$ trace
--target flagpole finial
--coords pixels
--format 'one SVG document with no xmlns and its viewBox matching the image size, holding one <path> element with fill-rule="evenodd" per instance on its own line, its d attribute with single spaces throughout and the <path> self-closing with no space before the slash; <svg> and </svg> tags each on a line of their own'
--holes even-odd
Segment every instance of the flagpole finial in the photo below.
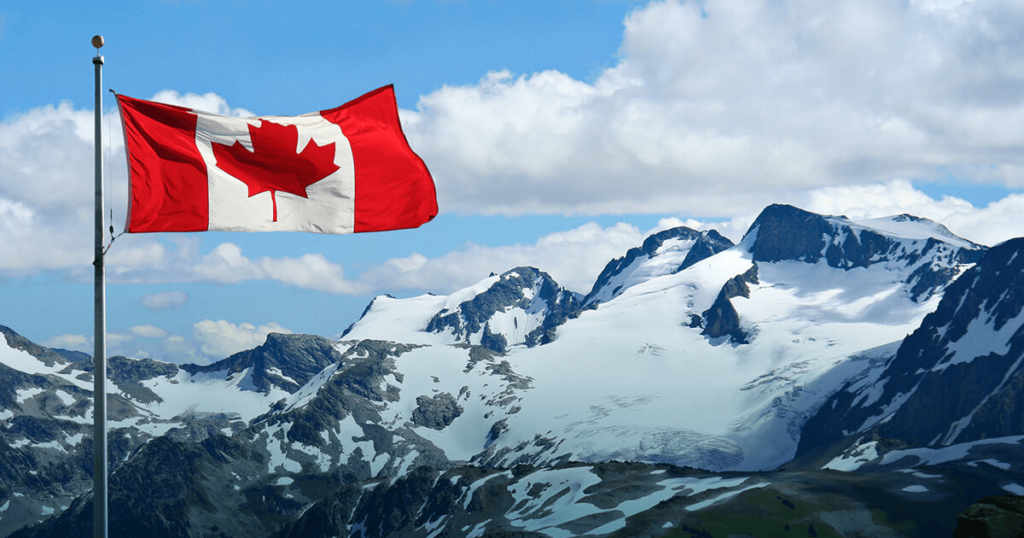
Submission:
<svg viewBox="0 0 1024 538">
<path fill-rule="evenodd" d="M 102 35 L 96 35 L 92 37 L 91 43 L 97 50 L 104 46 L 104 39 Z"/>
</svg>

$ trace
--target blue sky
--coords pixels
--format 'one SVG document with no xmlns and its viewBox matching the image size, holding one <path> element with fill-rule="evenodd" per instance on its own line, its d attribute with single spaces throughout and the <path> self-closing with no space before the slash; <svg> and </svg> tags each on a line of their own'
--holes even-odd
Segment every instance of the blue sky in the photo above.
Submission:
<svg viewBox="0 0 1024 538">
<path fill-rule="evenodd" d="M 374 294 L 447 293 L 518 265 L 536 265 L 570 288 L 585 293 L 605 262 L 641 242 L 647 233 L 670 226 L 715 227 L 736 240 L 765 205 L 781 201 L 822 213 L 869 217 L 905 212 L 936 219 L 966 238 L 989 244 L 1024 234 L 1018 215 L 1024 207 L 1024 45 L 1024 10 L 1013 3 L 947 0 L 806 2 L 800 1 L 433 0 L 310 2 L 183 1 L 6 3 L 0 11 L 0 225 L 0 322 L 45 345 L 91 350 L 92 34 L 106 36 L 104 86 L 133 97 L 152 98 L 230 114 L 297 114 L 334 107 L 384 84 L 395 84 L 405 132 L 436 177 L 440 208 L 439 218 L 417 230 L 342 236 L 225 233 L 124 235 L 114 244 L 108 262 L 108 323 L 111 352 L 203 363 L 258 344 L 269 330 L 334 336 L 354 321 Z M 126 186 L 118 121 L 107 95 L 107 169 L 115 226 L 123 226 Z"/>
</svg>

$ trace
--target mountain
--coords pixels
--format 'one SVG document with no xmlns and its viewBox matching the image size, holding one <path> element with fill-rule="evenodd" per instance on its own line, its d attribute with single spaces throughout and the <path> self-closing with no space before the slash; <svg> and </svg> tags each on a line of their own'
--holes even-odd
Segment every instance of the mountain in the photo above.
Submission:
<svg viewBox="0 0 1024 538">
<path fill-rule="evenodd" d="M 1021 363 L 1024 356 L 1024 239 L 1014 239 L 991 248 L 977 263 L 948 288 L 938 306 L 900 346 L 895 356 L 845 384 L 807 424 L 801 443 L 801 454 L 815 446 L 853 436 L 871 439 L 877 437 L 892 438 L 923 446 L 938 447 L 986 439 L 1024 435 L 1024 406 L 1021 399 L 1024 381 Z"/>
<path fill-rule="evenodd" d="M 867 506 L 902 520 L 908 512 L 923 517 L 919 536 L 952 533 L 957 513 L 979 498 L 1024 485 L 1020 467 L 1008 454 L 1013 441 L 961 446 L 994 431 L 986 405 L 1012 398 L 1012 379 L 961 405 L 982 407 L 948 446 L 927 447 L 926 433 L 964 418 L 944 408 L 936 424 L 893 418 L 858 429 L 884 405 L 904 401 L 897 378 L 920 375 L 914 364 L 899 358 L 913 342 L 953 336 L 957 310 L 976 304 L 950 351 L 976 333 L 985 343 L 1017 326 L 1007 290 L 1023 272 L 1005 244 L 989 249 L 957 237 L 937 223 L 905 215 L 860 222 L 779 205 L 767 207 L 735 246 L 716 234 L 680 228 L 659 232 L 608 264 L 586 297 L 566 290 L 540 269 L 520 266 L 448 295 L 374 299 L 337 342 L 309 335 L 270 335 L 264 344 L 209 365 L 178 365 L 136 358 L 111 358 L 112 530 L 155 536 L 385 535 L 405 536 L 560 535 L 582 532 L 652 535 L 713 529 L 743 513 L 730 499 L 759 504 L 779 523 L 809 532 L 809 525 L 881 535 Z M 13 488 L 0 488 L 0 535 L 45 520 L 17 536 L 65 536 L 86 529 L 91 518 L 89 493 L 91 365 L 30 343 L 8 330 L 0 344 L 0 374 L 10 381 L 0 389 L 0 482 Z M 839 516 L 814 499 L 824 483 L 843 501 Z M 949 369 L 966 362 L 955 358 L 930 367 Z M 988 295 L 962 290 L 984 281 Z M 928 324 L 948 307 L 950 322 Z M 929 502 L 920 503 L 924 491 L 943 491 Z M 998 475 L 978 462 L 998 461 Z M 941 505 L 944 520 L 927 515 Z"/>
<path fill-rule="evenodd" d="M 750 251 L 755 262 L 778 262 L 792 259 L 814 264 L 823 259 L 829 267 L 851 270 L 881 265 L 894 270 L 911 270 L 904 283 L 910 286 L 910 295 L 915 301 L 939 291 L 956 277 L 960 265 L 976 263 L 986 248 L 956 236 L 943 226 L 930 220 L 904 214 L 886 218 L 871 219 L 856 223 L 844 217 L 828 217 L 814 214 L 792 206 L 776 204 L 765 209 L 754 222 L 746 235 L 756 235 Z"/>
<path fill-rule="evenodd" d="M 578 310 L 580 301 L 579 295 L 561 288 L 548 274 L 531 267 L 518 267 L 501 275 L 484 291 L 457 304 L 449 303 L 430 319 L 425 330 L 432 333 L 446 333 L 452 335 L 456 341 L 470 343 L 474 340 L 479 344 L 497 352 L 505 352 L 510 345 L 525 344 L 530 347 L 550 342 L 554 337 L 555 328 L 565 322 L 569 316 Z"/>
<path fill-rule="evenodd" d="M 556 328 L 578 313 L 581 299 L 580 295 L 560 287 L 548 274 L 531 267 L 518 267 L 499 275 L 493 275 L 473 286 L 448 296 L 429 295 L 409 300 L 398 300 L 388 296 L 377 297 L 367 307 L 360 319 L 342 333 L 342 338 L 383 338 L 406 342 L 421 342 L 433 344 L 460 343 L 480 345 L 499 353 L 507 351 L 511 346 L 523 345 L 530 347 L 547 343 L 553 339 Z"/>
<path fill-rule="evenodd" d="M 202 375 L 219 375 L 223 371 L 228 376 L 240 376 L 240 385 L 249 389 L 266 394 L 276 389 L 290 393 L 294 393 L 325 368 L 339 361 L 340 355 L 332 342 L 320 337 L 305 335 L 291 335 L 270 333 L 264 344 L 254 349 L 237 353 L 228 358 L 206 366 L 185 365 L 181 368 L 193 376 Z"/>
<path fill-rule="evenodd" d="M 591 290 L 583 299 L 583 308 L 608 301 L 617 296 L 626 288 L 654 277 L 676 273 L 691 266 L 700 261 L 734 246 L 733 242 L 713 230 L 700 232 L 686 227 L 677 227 L 656 233 L 646 238 L 641 246 L 628 250 L 625 255 L 609 262 L 598 276 Z"/>
</svg>

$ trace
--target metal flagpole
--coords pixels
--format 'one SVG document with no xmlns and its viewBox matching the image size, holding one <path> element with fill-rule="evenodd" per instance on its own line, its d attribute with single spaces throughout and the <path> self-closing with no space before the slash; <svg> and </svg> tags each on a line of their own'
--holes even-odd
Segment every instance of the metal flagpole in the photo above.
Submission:
<svg viewBox="0 0 1024 538">
<path fill-rule="evenodd" d="M 107 538 L 107 522 L 108 506 L 107 485 L 108 475 L 107 442 L 105 327 L 105 289 L 103 249 L 103 212 L 102 145 L 101 119 L 102 111 L 102 67 L 104 60 L 98 51 L 104 44 L 104 37 L 97 35 L 92 38 L 92 45 L 98 50 L 93 60 L 95 75 L 95 135 L 94 140 L 95 188 L 94 299 L 94 427 L 93 437 L 94 459 L 94 538 Z"/>
</svg>

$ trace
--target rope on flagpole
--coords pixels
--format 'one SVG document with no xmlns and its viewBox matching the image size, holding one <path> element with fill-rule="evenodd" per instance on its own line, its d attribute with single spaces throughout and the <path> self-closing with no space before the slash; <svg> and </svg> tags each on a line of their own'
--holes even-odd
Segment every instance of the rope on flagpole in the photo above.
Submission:
<svg viewBox="0 0 1024 538">
<path fill-rule="evenodd" d="M 104 257 L 108 253 L 116 239 L 125 233 L 125 231 L 115 234 L 114 216 L 114 212 L 112 200 L 111 175 L 112 147 L 108 136 L 108 140 L 105 145 L 107 157 L 104 163 L 106 171 L 106 190 L 107 206 L 109 210 L 109 227 L 110 241 L 103 250 L 102 254 Z M 107 133 L 112 133 L 111 115 L 106 115 L 107 125 Z M 116 101 L 117 93 L 112 89 L 107 90 L 113 94 Z"/>
</svg>

